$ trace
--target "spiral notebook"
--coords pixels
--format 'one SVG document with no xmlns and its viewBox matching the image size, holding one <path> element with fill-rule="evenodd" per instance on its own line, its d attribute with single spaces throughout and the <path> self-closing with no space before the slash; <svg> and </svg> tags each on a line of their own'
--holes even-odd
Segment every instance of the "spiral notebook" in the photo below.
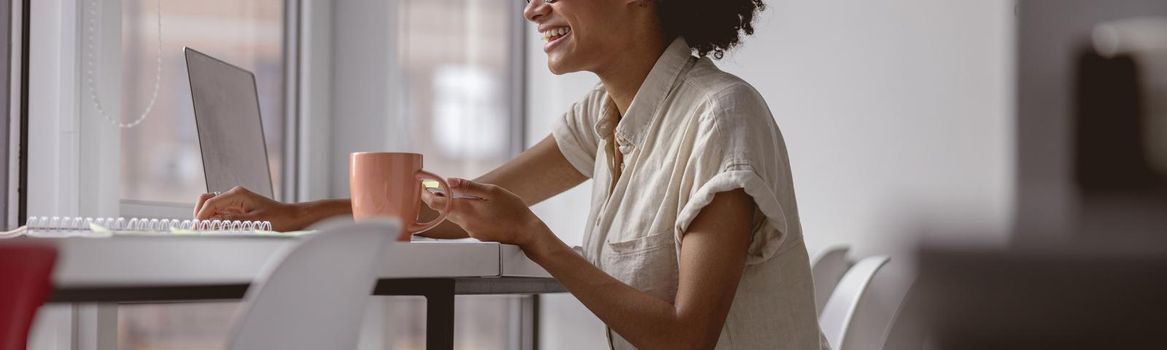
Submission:
<svg viewBox="0 0 1167 350">
<path fill-rule="evenodd" d="M 54 238 L 67 237 L 104 237 L 119 234 L 200 234 L 235 233 L 279 234 L 272 231 L 272 224 L 267 221 L 196 220 L 127 218 L 37 217 L 30 217 L 25 226 L 12 231 L 0 233 L 0 238 L 8 238 L 22 236 Z"/>
</svg>

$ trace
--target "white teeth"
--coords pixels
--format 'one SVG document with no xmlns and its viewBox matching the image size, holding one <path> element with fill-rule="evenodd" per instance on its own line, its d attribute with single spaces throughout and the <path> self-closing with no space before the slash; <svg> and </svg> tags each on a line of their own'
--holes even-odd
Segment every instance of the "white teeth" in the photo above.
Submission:
<svg viewBox="0 0 1167 350">
<path fill-rule="evenodd" d="M 560 27 L 556 28 L 550 29 L 541 33 L 543 37 L 544 41 L 550 41 L 555 38 L 565 35 L 570 32 L 569 27 Z"/>
</svg>

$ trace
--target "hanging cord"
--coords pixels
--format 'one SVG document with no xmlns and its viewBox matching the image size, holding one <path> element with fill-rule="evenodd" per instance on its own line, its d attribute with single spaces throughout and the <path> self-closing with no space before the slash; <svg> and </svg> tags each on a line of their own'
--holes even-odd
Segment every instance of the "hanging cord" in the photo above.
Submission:
<svg viewBox="0 0 1167 350">
<path fill-rule="evenodd" d="M 122 128 L 132 128 L 142 123 L 155 106 L 160 88 L 160 79 L 162 71 L 162 31 L 161 0 L 156 1 L 157 34 L 156 53 L 156 66 L 153 90 L 150 100 L 142 113 L 133 121 L 126 123 L 112 117 L 107 114 L 97 92 L 95 80 L 95 45 L 96 19 L 98 15 L 98 0 L 92 0 L 90 4 L 88 24 L 87 56 L 86 69 L 86 82 L 90 91 L 90 96 L 98 113 L 105 119 L 117 127 Z"/>
</svg>

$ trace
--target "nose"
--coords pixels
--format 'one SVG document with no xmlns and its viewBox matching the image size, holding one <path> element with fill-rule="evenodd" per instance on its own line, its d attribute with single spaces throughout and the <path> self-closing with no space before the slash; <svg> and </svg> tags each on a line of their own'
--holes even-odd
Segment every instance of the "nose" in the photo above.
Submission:
<svg viewBox="0 0 1167 350">
<path fill-rule="evenodd" d="M 535 23 L 539 22 L 541 17 L 548 15 L 551 7 L 543 0 L 529 0 L 526 5 L 523 12 L 523 16 L 529 21 Z"/>
</svg>

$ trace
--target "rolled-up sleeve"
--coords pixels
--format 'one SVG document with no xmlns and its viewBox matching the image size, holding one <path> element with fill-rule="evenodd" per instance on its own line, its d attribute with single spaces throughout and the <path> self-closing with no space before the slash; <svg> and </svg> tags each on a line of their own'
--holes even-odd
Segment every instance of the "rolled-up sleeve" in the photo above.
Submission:
<svg viewBox="0 0 1167 350">
<path fill-rule="evenodd" d="M 564 115 L 551 132 L 561 152 L 571 165 L 577 169 L 580 173 L 589 178 L 593 178 L 599 139 L 595 132 L 594 127 L 600 104 L 604 97 L 602 90 L 595 89 L 582 100 L 574 104 L 570 110 Z"/>
<path fill-rule="evenodd" d="M 761 100 L 750 101 L 751 94 L 738 92 L 728 97 L 712 100 L 720 102 L 709 107 L 701 121 L 685 171 L 686 185 L 682 190 L 685 204 L 679 211 L 676 222 L 676 238 L 679 243 L 693 221 L 718 193 L 742 189 L 753 199 L 758 211 L 765 216 L 765 224 L 754 228 L 747 256 L 747 264 L 760 263 L 775 255 L 785 238 L 789 225 L 783 201 L 793 201 L 793 188 L 781 188 L 777 184 L 788 183 L 780 178 L 790 176 L 784 147 L 775 141 L 781 139 L 765 105 Z M 777 154 L 765 150 L 781 149 Z"/>
</svg>

